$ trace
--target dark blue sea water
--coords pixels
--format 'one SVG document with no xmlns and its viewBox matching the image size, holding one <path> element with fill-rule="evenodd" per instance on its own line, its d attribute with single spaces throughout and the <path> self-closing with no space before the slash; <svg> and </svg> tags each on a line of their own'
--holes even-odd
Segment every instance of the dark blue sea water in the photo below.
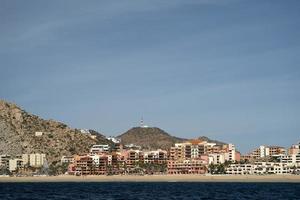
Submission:
<svg viewBox="0 0 300 200">
<path fill-rule="evenodd" d="M 181 199 L 179 200 L 192 199 L 300 199 L 300 183 L 127 183 L 121 182 L 123 183 L 0 183 L 0 199 L 25 199 L 74 199 L 78 200 L 89 199 L 104 199 L 108 200 L 113 199 L 130 199 L 134 200 L 139 199 L 143 200 L 146 199 L 152 200 L 157 199 Z"/>
</svg>

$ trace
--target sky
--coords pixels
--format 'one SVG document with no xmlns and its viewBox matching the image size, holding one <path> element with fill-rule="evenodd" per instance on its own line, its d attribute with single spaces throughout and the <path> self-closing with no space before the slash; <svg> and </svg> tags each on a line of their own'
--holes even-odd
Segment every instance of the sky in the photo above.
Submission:
<svg viewBox="0 0 300 200">
<path fill-rule="evenodd" d="M 17 104 L 27 111 L 46 119 L 54 119 L 65 123 L 74 128 L 94 129 L 108 136 L 118 135 L 139 124 L 141 116 L 147 125 L 158 127 L 175 136 L 186 138 L 195 138 L 203 135 L 234 144 L 243 154 L 261 145 L 279 145 L 287 147 L 300 141 L 300 2 L 296 0 L 121 0 L 91 0 L 87 1 L 67 0 L 40 1 L 36 0 L 0 0 L 0 98 Z"/>
</svg>

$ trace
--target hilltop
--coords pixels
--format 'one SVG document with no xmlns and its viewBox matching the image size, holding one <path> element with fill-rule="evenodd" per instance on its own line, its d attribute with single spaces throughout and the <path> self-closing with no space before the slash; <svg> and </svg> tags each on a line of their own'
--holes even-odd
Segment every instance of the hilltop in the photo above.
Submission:
<svg viewBox="0 0 300 200">
<path fill-rule="evenodd" d="M 95 144 L 110 144 L 111 142 L 105 139 L 106 138 L 99 133 L 96 139 L 92 139 L 89 135 L 81 133 L 80 130 L 69 128 L 66 124 L 52 120 L 45 120 L 27 112 L 19 107 L 15 104 L 0 100 L 0 154 L 16 155 L 24 153 L 45 153 L 47 156 L 48 163 L 58 162 L 63 155 L 70 155 L 88 152 L 90 147 Z M 42 136 L 36 136 L 35 132 L 42 132 Z"/>
<path fill-rule="evenodd" d="M 186 141 L 186 139 L 180 138 L 179 138 L 172 136 L 163 130 L 159 128 L 155 127 L 149 127 L 145 128 L 141 127 L 135 127 L 118 136 L 121 140 L 123 144 L 133 144 L 141 146 L 144 149 L 156 149 L 160 148 L 163 149 L 167 149 L 174 145 L 176 143 Z"/>
<path fill-rule="evenodd" d="M 166 150 L 173 146 L 176 143 L 185 142 L 191 140 L 189 139 L 175 137 L 173 136 L 161 129 L 156 127 L 135 127 L 118 136 L 117 137 L 121 139 L 121 140 L 124 145 L 133 144 L 137 145 L 142 147 L 142 149 L 164 149 Z M 217 140 L 213 140 L 205 136 L 201 136 L 197 139 L 204 141 L 215 143 L 218 145 L 223 145 L 227 143 L 225 143 Z"/>
</svg>

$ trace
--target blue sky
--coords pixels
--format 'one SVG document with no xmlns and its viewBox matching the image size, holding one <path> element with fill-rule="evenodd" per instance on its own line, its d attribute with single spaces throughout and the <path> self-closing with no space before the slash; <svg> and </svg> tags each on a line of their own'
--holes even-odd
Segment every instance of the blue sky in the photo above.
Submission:
<svg viewBox="0 0 300 200">
<path fill-rule="evenodd" d="M 148 125 L 160 127 L 175 136 L 193 138 L 203 135 L 235 144 L 243 152 L 247 152 L 259 145 L 264 144 L 288 146 L 299 141 L 300 129 L 300 38 L 300 3 L 296 0 L 280 1 L 276 0 L 163 0 L 77 1 L 0 0 L 0 98 L 17 103 L 28 111 L 47 119 L 55 119 L 66 123 L 72 127 L 95 129 L 107 135 L 117 135 L 138 124 L 142 115 Z"/>
</svg>

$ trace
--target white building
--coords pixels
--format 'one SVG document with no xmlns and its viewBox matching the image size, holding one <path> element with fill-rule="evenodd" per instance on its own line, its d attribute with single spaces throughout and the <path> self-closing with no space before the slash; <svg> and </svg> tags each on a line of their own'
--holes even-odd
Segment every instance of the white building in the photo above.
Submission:
<svg viewBox="0 0 300 200">
<path fill-rule="evenodd" d="M 33 167 L 39 167 L 43 166 L 43 165 L 46 160 L 46 155 L 44 154 L 34 153 L 36 154 L 29 154 L 29 165 Z"/>
<path fill-rule="evenodd" d="M 43 134 L 43 132 L 35 132 L 35 136 L 38 137 L 42 136 Z"/>
<path fill-rule="evenodd" d="M 121 139 L 120 139 L 113 137 L 109 136 L 111 137 L 107 137 L 106 139 L 112 141 L 114 143 L 121 143 Z"/>
<path fill-rule="evenodd" d="M 230 161 L 235 161 L 236 159 L 236 155 L 235 157 L 236 153 L 236 150 L 234 145 L 232 144 L 228 144 L 228 148 L 226 153 L 225 154 L 225 160 Z"/>
<path fill-rule="evenodd" d="M 222 154 L 209 154 L 208 157 L 209 164 L 221 164 L 225 163 L 225 155 L 224 153 Z"/>
<path fill-rule="evenodd" d="M 253 165 L 249 164 L 233 164 L 229 165 L 226 169 L 226 174 L 238 175 L 253 174 Z"/>
<path fill-rule="evenodd" d="M 22 167 L 23 163 L 22 165 L 22 159 L 21 159 L 15 158 L 17 159 L 10 159 L 9 162 L 9 171 L 11 172 L 15 172 L 18 168 Z"/>
<path fill-rule="evenodd" d="M 280 161 L 281 163 L 285 163 L 290 166 L 300 166 L 300 153 L 296 154 L 294 154 L 282 156 L 280 157 Z"/>
<path fill-rule="evenodd" d="M 268 147 L 267 146 L 263 146 L 263 145 L 259 147 L 260 149 L 260 157 L 265 157 L 269 156 L 269 152 L 270 152 Z"/>
<path fill-rule="evenodd" d="M 90 150 L 91 153 L 94 154 L 99 153 L 108 152 L 110 148 L 109 145 L 105 144 L 101 144 L 103 145 L 93 145 L 91 149 Z"/>
<path fill-rule="evenodd" d="M 290 174 L 300 170 L 300 166 L 295 168 L 296 167 L 288 165 L 284 163 L 264 162 L 257 162 L 253 164 L 233 164 L 229 165 L 226 169 L 226 174 L 237 175 L 243 175 L 248 174 L 252 175 L 273 174 Z"/>
</svg>

